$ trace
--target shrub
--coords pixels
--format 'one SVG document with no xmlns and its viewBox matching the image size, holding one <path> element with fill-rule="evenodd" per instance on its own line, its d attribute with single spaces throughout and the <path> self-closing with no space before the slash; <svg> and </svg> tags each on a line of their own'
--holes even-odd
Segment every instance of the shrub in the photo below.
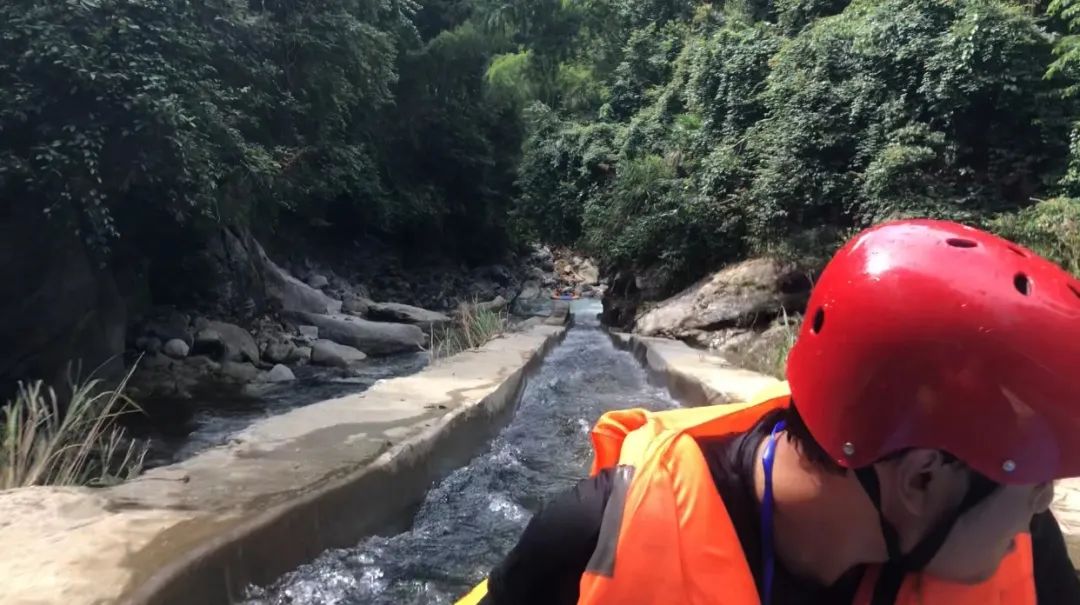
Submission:
<svg viewBox="0 0 1080 605">
<path fill-rule="evenodd" d="M 446 358 L 464 351 L 477 349 L 507 331 L 509 318 L 506 312 L 482 308 L 475 304 L 466 303 L 459 306 L 454 323 L 447 327 L 432 332 L 429 352 L 433 361 Z"/>
<path fill-rule="evenodd" d="M 1072 198 L 1056 198 L 1043 201 L 1016 213 L 999 215 L 992 222 L 990 227 L 1003 236 L 1022 244 L 1060 265 L 1080 278 L 1080 200 Z"/>
</svg>

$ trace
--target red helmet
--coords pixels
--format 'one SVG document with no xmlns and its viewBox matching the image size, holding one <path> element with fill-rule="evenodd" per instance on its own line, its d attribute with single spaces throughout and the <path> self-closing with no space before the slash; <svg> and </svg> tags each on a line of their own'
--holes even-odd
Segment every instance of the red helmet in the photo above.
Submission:
<svg viewBox="0 0 1080 605">
<path fill-rule="evenodd" d="M 905 447 L 944 449 L 998 483 L 1024 484 L 1080 475 L 1080 280 L 1029 250 L 988 233 L 946 221 L 914 220 L 888 223 L 863 232 L 841 249 L 826 267 L 811 296 L 801 334 L 789 357 L 787 371 L 794 404 L 817 442 L 844 467 L 861 468 Z"/>
</svg>

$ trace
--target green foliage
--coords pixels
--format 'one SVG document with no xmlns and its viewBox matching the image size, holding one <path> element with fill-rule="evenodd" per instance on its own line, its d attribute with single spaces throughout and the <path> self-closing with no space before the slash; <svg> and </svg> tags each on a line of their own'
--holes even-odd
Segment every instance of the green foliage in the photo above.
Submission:
<svg viewBox="0 0 1080 605">
<path fill-rule="evenodd" d="M 1002 236 L 1027 246 L 1041 255 L 1055 262 L 1080 278 L 1080 200 L 1072 198 L 1056 198 L 1040 202 L 1015 214 L 1006 214 L 995 218 L 991 223 L 992 228 Z"/>
<path fill-rule="evenodd" d="M 374 234 L 413 251 L 443 251 L 475 262 L 499 254 L 521 236 L 585 245 L 608 266 L 660 265 L 679 280 L 689 281 L 716 265 L 757 251 L 819 254 L 852 229 L 897 216 L 931 216 L 976 222 L 1025 208 L 1033 197 L 1080 197 L 1077 10 L 1073 0 L 1053 0 L 1044 17 L 1036 6 L 1005 0 L 744 0 L 716 5 L 670 0 L 439 0 L 418 5 L 411 0 L 239 1 L 16 0 L 0 5 L 0 196 L 48 214 L 102 252 L 116 248 L 135 258 L 155 256 L 161 233 L 194 232 L 210 221 L 245 222 L 268 228 L 297 223 L 329 224 L 342 239 Z"/>
<path fill-rule="evenodd" d="M 123 383 L 115 390 L 102 390 L 98 381 L 91 380 L 74 386 L 70 401 L 62 408 L 53 389 L 46 389 L 41 381 L 26 385 L 20 383 L 17 396 L 0 410 L 0 490 L 29 486 L 52 485 L 108 485 L 131 478 L 140 472 L 147 447 L 125 439 L 124 430 L 117 425 L 117 417 L 134 405 L 122 395 Z"/>
<path fill-rule="evenodd" d="M 513 213 L 520 230 L 534 237 L 540 237 L 557 245 L 575 242 L 582 234 L 582 220 L 586 201 L 591 193 L 602 189 L 613 175 L 617 152 L 616 145 L 622 129 L 600 122 L 585 125 L 560 119 L 554 110 L 538 103 L 529 109 L 528 118 L 533 135 L 525 141 L 517 181 L 521 194 Z"/>
<path fill-rule="evenodd" d="M 975 222 L 1029 205 L 1031 198 L 1056 187 L 1061 173 L 1080 161 L 1067 162 L 1070 128 L 1078 107 L 1061 93 L 1064 76 L 1044 77 L 1053 58 L 1053 42 L 1029 6 L 998 0 L 786 0 L 772 4 L 750 1 L 683 12 L 677 7 L 653 24 L 634 20 L 636 10 L 614 0 L 596 3 L 610 14 L 607 36 L 591 30 L 581 49 L 604 48 L 593 63 L 592 76 L 611 93 L 595 118 L 559 106 L 530 127 L 523 153 L 517 212 L 542 233 L 557 223 L 561 240 L 574 235 L 606 264 L 617 267 L 659 265 L 685 283 L 720 264 L 755 252 L 817 257 L 854 229 L 895 217 L 927 216 Z M 613 134 L 614 163 L 606 160 L 603 178 L 581 179 L 581 154 L 572 142 L 598 124 Z M 1080 170 L 1072 169 L 1060 183 L 1065 192 L 1080 194 Z M 609 45 L 616 33 L 625 41 L 616 52 Z"/>
<path fill-rule="evenodd" d="M 1047 77 L 1062 80 L 1065 84 L 1063 94 L 1069 97 L 1076 97 L 1080 91 L 1080 34 L 1080 4 L 1073 0 L 1051 0 L 1048 7 L 1048 13 L 1063 21 L 1065 26 L 1069 33 L 1059 39 L 1054 49 L 1055 60 L 1047 67 Z"/>
<path fill-rule="evenodd" d="M 492 57 L 511 50 L 506 40 L 486 34 L 471 22 L 472 3 L 450 0 L 420 8 L 410 0 L 330 0 L 314 3 L 280 0 L 251 3 L 230 0 L 129 2 L 125 0 L 15 0 L 0 5 L 0 196 L 51 215 L 57 228 L 74 229 L 105 259 L 153 257 L 161 247 L 154 234 L 187 229 L 186 239 L 196 239 L 210 222 L 246 223 L 263 228 L 328 221 L 344 239 L 371 234 L 409 239 L 422 232 L 424 247 L 477 258 L 499 253 L 508 244 L 505 221 L 521 130 L 518 107 L 488 91 L 483 75 Z"/>
</svg>

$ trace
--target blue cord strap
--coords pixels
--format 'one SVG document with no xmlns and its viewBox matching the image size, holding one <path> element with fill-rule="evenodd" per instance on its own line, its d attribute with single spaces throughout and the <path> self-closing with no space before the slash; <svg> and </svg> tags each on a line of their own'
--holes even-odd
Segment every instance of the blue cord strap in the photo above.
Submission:
<svg viewBox="0 0 1080 605">
<path fill-rule="evenodd" d="M 761 513 L 761 531 L 763 566 L 762 572 L 763 578 L 763 592 L 762 605 L 771 605 L 773 583 L 775 571 L 775 561 L 773 531 L 774 503 L 772 484 L 773 466 L 778 434 L 785 429 L 786 425 L 785 421 L 781 420 L 773 428 L 763 453 L 763 466 L 765 482 Z"/>
</svg>

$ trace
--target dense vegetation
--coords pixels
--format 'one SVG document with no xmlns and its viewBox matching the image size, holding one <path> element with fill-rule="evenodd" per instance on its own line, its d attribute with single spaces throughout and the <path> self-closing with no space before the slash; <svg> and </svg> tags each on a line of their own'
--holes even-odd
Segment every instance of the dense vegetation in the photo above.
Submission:
<svg viewBox="0 0 1080 605">
<path fill-rule="evenodd" d="M 421 7 L 410 0 L 266 0 L 248 3 L 231 0 L 14 0 L 0 4 L 0 199 L 41 210 L 80 235 L 104 258 L 145 253 L 164 237 L 191 239 L 203 225 L 220 222 L 272 228 L 284 224 L 331 224 L 339 235 L 399 237 L 466 255 L 485 255 L 507 244 L 505 219 L 521 130 L 513 103 L 488 94 L 482 77 L 494 53 L 508 49 L 505 38 L 480 32 L 455 3 Z"/>
<path fill-rule="evenodd" d="M 76 231 L 104 261 L 154 253 L 164 241 L 191 238 L 213 223 L 240 223 L 268 230 L 284 225 L 326 225 L 343 239 L 372 235 L 477 261 L 529 237 L 584 246 L 610 267 L 659 267 L 679 284 L 725 261 L 763 250 L 820 254 L 851 229 L 897 215 L 949 217 L 994 227 L 1030 241 L 1076 268 L 1078 197 L 1080 193 L 1080 138 L 1077 133 L 1080 42 L 1072 33 L 1080 18 L 1071 0 L 1025 3 L 1006 0 L 735 0 L 711 3 L 682 0 L 285 0 L 11 0 L 0 5 L 0 195 L 6 207 L 45 213 L 55 226 Z"/>
<path fill-rule="evenodd" d="M 713 3 L 599 0 L 570 7 L 587 24 L 562 52 L 558 71 L 582 75 L 587 84 L 576 81 L 528 108 L 529 132 L 520 169 L 517 213 L 537 234 L 585 244 L 611 267 L 660 267 L 676 286 L 725 261 L 764 251 L 820 256 L 851 230 L 888 218 L 918 216 L 950 218 L 997 229 L 1027 242 L 1077 271 L 1080 246 L 1080 204 L 1067 196 L 1079 195 L 1076 84 L 1080 69 L 1080 44 L 1068 32 L 1079 10 L 1060 0 L 1051 6 L 995 0 L 792 0 Z M 1037 198 L 1058 198 L 1032 207 Z"/>
</svg>

